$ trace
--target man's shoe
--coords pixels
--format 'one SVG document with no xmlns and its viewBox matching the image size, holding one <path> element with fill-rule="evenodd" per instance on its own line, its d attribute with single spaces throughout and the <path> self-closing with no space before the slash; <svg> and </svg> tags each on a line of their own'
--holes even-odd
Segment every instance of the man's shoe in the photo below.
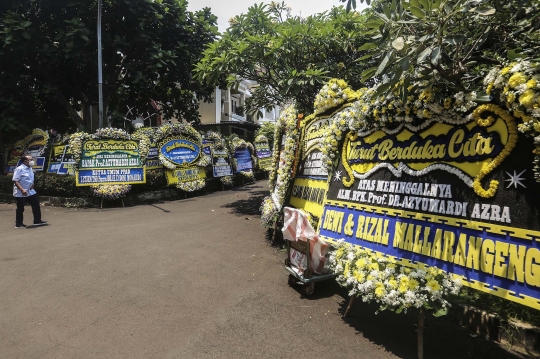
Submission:
<svg viewBox="0 0 540 359">
<path fill-rule="evenodd" d="M 43 226 L 48 224 L 47 221 L 42 221 L 34 223 L 34 226 Z"/>
<path fill-rule="evenodd" d="M 15 228 L 18 229 L 26 228 L 28 227 L 24 224 L 16 224 Z"/>
</svg>

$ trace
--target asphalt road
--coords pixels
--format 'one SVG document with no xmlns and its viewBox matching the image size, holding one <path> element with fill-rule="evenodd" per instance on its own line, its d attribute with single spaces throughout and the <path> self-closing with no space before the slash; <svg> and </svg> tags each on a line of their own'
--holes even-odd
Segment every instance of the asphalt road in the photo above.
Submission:
<svg viewBox="0 0 540 359">
<path fill-rule="evenodd" d="M 268 190 L 265 182 L 261 181 L 245 187 L 172 202 L 122 208 L 78 209 L 43 207 L 43 219 L 50 221 L 51 226 L 20 230 L 14 228 L 14 204 L 0 204 L 0 358 L 349 358 L 416 358 L 415 315 L 374 314 L 376 307 L 356 302 L 349 318 L 341 318 L 346 305 L 346 292 L 331 281 L 318 284 L 312 297 L 302 298 L 298 287 L 289 287 L 283 264 L 285 253 L 277 247 L 271 247 L 260 224 L 258 206 Z M 495 343 L 472 337 L 447 319 L 426 318 L 425 358 L 522 358 Z M 32 222 L 29 206 L 25 213 L 26 223 Z"/>
</svg>

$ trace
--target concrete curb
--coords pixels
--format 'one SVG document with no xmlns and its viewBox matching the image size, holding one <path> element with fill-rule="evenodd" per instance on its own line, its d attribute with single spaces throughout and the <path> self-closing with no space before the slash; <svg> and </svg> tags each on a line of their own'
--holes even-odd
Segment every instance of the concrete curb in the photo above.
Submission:
<svg viewBox="0 0 540 359">
<path fill-rule="evenodd" d="M 186 198 L 186 195 L 182 192 L 172 189 L 165 189 L 163 190 L 130 194 L 124 198 L 124 202 L 132 204 L 145 203 L 167 200 L 173 200 Z M 40 195 L 39 197 L 42 205 L 46 206 L 69 207 L 79 208 L 86 207 L 99 207 L 101 203 L 101 199 L 96 197 L 84 198 L 59 197 L 49 196 L 44 196 Z M 11 203 L 15 202 L 13 196 L 9 194 L 0 194 L 0 202 L 4 202 Z M 110 203 L 117 201 L 106 201 L 103 203 L 110 207 Z"/>
</svg>

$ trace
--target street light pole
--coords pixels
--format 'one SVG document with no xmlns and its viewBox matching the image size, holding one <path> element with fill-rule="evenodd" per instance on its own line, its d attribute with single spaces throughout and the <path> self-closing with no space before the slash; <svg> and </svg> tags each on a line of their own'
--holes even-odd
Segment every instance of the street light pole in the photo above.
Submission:
<svg viewBox="0 0 540 359">
<path fill-rule="evenodd" d="M 103 128 L 103 100 L 102 77 L 102 56 L 101 33 L 101 20 L 102 4 L 102 0 L 98 0 L 97 28 L 98 55 L 98 80 L 99 102 L 99 124 L 98 128 Z"/>
</svg>

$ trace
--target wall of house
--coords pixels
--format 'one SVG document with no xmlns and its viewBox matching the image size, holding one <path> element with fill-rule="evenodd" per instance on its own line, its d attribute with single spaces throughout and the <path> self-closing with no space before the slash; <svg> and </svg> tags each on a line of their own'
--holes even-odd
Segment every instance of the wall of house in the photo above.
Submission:
<svg viewBox="0 0 540 359">
<path fill-rule="evenodd" d="M 209 124 L 218 122 L 220 121 L 216 121 L 216 111 L 215 94 L 214 96 L 214 101 L 210 103 L 200 102 L 199 103 L 199 108 L 200 120 L 202 124 Z"/>
<path fill-rule="evenodd" d="M 205 103 L 201 102 L 199 107 L 200 121 L 201 123 L 206 124 L 216 123 L 216 118 L 215 103 Z"/>
</svg>

